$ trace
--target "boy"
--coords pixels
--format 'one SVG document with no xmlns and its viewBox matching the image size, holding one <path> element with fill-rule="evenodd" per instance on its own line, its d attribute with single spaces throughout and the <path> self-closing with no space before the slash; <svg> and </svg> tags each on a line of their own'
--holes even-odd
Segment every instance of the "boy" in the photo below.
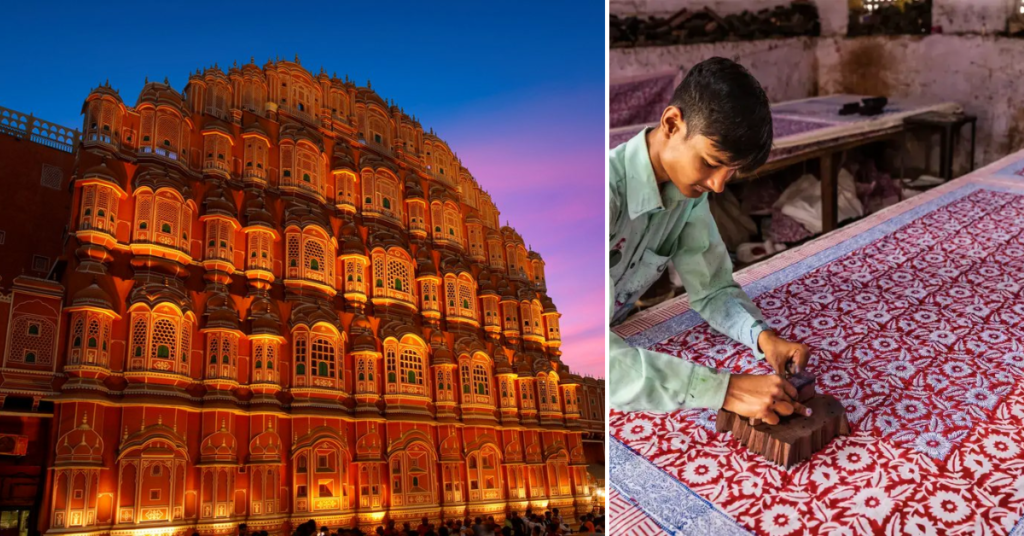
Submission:
<svg viewBox="0 0 1024 536">
<path fill-rule="evenodd" d="M 775 425 L 780 417 L 797 412 L 808 416 L 811 410 L 794 401 L 796 390 L 780 376 L 789 366 L 795 371 L 803 370 L 808 358 L 807 346 L 784 340 L 766 328 L 760 312 L 733 279 L 731 261 L 710 212 L 707 193 L 721 193 L 736 170 L 753 171 L 767 160 L 773 139 L 770 105 L 761 86 L 745 68 L 725 58 L 712 58 L 694 66 L 674 92 L 656 127 L 648 128 L 609 153 L 609 199 L 611 324 L 616 325 L 627 316 L 636 301 L 657 279 L 671 261 L 687 289 L 690 305 L 712 328 L 751 348 L 757 358 L 766 359 L 778 375 L 731 375 L 672 356 L 630 347 L 612 331 L 610 335 L 611 406 L 622 411 L 671 411 L 683 408 L 722 408 Z"/>
</svg>

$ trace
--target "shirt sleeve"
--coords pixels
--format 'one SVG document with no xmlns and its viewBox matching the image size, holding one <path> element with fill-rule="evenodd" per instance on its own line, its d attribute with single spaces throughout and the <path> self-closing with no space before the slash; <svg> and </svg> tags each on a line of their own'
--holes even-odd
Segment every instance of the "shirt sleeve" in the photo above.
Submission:
<svg viewBox="0 0 1024 536">
<path fill-rule="evenodd" d="M 758 359 L 764 359 L 764 354 L 757 345 L 758 335 L 767 328 L 761 313 L 734 279 L 732 263 L 709 208 L 709 202 L 706 195 L 695 203 L 680 235 L 680 245 L 672 259 L 675 267 L 687 291 L 690 305 L 712 328 L 749 347 Z"/>
<path fill-rule="evenodd" d="M 668 412 L 683 408 L 701 408 L 720 409 L 724 401 L 731 374 L 696 364 L 675 356 L 631 347 L 617 334 L 609 329 L 609 382 L 611 407 L 621 411 L 641 411 Z M 609 280 L 608 296 L 614 296 L 614 288 Z"/>
</svg>

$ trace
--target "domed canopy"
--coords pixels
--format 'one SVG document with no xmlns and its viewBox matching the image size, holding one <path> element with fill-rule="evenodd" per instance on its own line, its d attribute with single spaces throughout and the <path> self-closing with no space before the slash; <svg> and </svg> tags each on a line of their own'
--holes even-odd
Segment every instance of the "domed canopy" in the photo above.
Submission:
<svg viewBox="0 0 1024 536">
<path fill-rule="evenodd" d="M 408 199 L 424 199 L 424 194 L 421 186 L 418 180 L 410 179 L 405 184 L 405 197 Z"/>
<path fill-rule="evenodd" d="M 437 277 L 437 273 L 431 252 L 427 247 L 420 247 L 416 255 L 417 269 L 417 277 L 423 277 L 428 276 Z"/>
<path fill-rule="evenodd" d="M 350 151 L 339 144 L 335 146 L 331 161 L 332 170 L 340 170 L 345 169 L 355 171 L 355 161 Z"/>
<path fill-rule="evenodd" d="M 72 307 L 94 307 L 114 311 L 113 301 L 109 295 L 101 288 L 95 280 L 92 284 L 76 292 L 72 300 Z"/>
<path fill-rule="evenodd" d="M 358 255 L 365 256 L 365 248 L 357 226 L 351 220 L 342 226 L 340 230 L 341 246 L 341 253 L 344 255 Z"/>
<path fill-rule="evenodd" d="M 260 123 L 259 121 L 254 121 L 243 129 L 243 136 L 246 134 L 257 134 L 269 139 L 269 135 Z"/>
<path fill-rule="evenodd" d="M 238 315 L 233 302 L 227 293 L 223 291 L 216 291 L 208 300 L 206 304 L 206 329 L 226 329 L 236 331 L 240 331 L 240 324 Z"/>
<path fill-rule="evenodd" d="M 266 296 L 259 296 L 253 300 L 250 308 L 251 330 L 252 335 L 266 335 L 281 336 L 281 329 L 279 317 L 275 311 L 272 301 Z"/>
<path fill-rule="evenodd" d="M 313 204 L 301 203 L 292 199 L 285 211 L 285 226 L 296 226 L 302 229 L 314 224 L 329 233 L 331 229 L 329 220 L 319 204 Z"/>
<path fill-rule="evenodd" d="M 350 329 L 351 334 L 353 338 L 353 352 L 377 352 L 376 340 L 373 334 L 372 326 L 367 318 L 364 315 L 360 314 L 354 317 Z"/>
<path fill-rule="evenodd" d="M 544 295 L 541 300 L 542 307 L 544 313 L 557 313 L 557 310 L 552 300 L 549 296 Z"/>
<path fill-rule="evenodd" d="M 218 186 L 210 189 L 203 202 L 205 207 L 205 215 L 222 215 L 233 219 L 237 217 L 236 208 L 233 202 L 227 199 L 223 189 Z"/>
<path fill-rule="evenodd" d="M 82 174 L 82 180 L 91 179 L 96 179 L 104 181 L 116 186 L 119 190 L 124 191 L 124 177 L 119 173 L 106 166 L 106 156 L 98 165 L 91 167 Z"/>
<path fill-rule="evenodd" d="M 273 217 L 266 208 L 265 201 L 261 195 L 257 195 L 247 202 L 245 211 L 246 217 L 246 224 L 249 226 L 259 226 L 266 227 L 271 229 L 275 228 Z"/>
<path fill-rule="evenodd" d="M 164 188 L 169 188 L 175 190 L 186 200 L 191 198 L 191 190 L 187 185 L 187 181 L 175 170 L 164 167 L 160 167 L 152 165 L 141 165 L 137 168 L 133 183 L 133 188 L 147 187 L 154 191 Z"/>
<path fill-rule="evenodd" d="M 305 302 L 297 305 L 292 309 L 290 322 L 292 327 L 300 325 L 304 325 L 310 328 L 319 323 L 326 323 L 337 327 L 341 324 L 336 313 L 329 307 L 325 307 L 320 301 L 313 303 Z"/>
<path fill-rule="evenodd" d="M 444 337 L 442 333 L 438 331 L 434 331 L 431 335 L 430 340 L 430 345 L 432 349 L 431 356 L 431 361 L 432 365 L 451 365 L 455 364 L 453 353 L 448 348 Z"/>
</svg>

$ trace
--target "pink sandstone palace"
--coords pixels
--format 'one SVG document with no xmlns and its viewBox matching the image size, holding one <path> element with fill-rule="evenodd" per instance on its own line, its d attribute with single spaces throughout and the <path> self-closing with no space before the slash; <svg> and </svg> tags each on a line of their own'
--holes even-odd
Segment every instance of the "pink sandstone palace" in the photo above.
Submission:
<svg viewBox="0 0 1024 536">
<path fill-rule="evenodd" d="M 32 242 L 41 242 L 49 225 L 57 257 L 48 272 L 3 277 L 0 289 L 0 503 L 18 506 L 42 534 L 139 535 L 235 534 L 238 523 L 279 535 L 312 518 L 320 525 L 373 529 L 384 521 L 452 518 L 558 508 L 566 519 L 591 510 L 598 495 L 586 466 L 603 463 L 604 381 L 575 375 L 561 360 L 559 313 L 546 292 L 544 262 L 511 226 L 500 226 L 498 209 L 444 141 L 368 87 L 304 69 L 297 59 L 192 73 L 182 93 L 165 83 L 147 82 L 132 107 L 107 83 L 93 90 L 83 104 L 84 129 L 62 148 L 50 148 L 66 174 L 57 202 L 16 208 L 39 222 Z M 5 162 L 24 154 L 24 144 L 0 151 Z M 6 123 L 0 133 L 17 137 L 18 123 Z"/>
</svg>

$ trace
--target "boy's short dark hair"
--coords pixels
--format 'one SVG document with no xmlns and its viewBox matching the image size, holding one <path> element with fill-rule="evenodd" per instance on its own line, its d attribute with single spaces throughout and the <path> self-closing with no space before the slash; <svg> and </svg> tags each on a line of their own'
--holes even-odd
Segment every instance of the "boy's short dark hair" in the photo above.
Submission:
<svg viewBox="0 0 1024 536">
<path fill-rule="evenodd" d="M 694 65 L 675 90 L 670 105 L 679 108 L 682 116 L 687 125 L 687 136 L 702 135 L 713 141 L 717 148 L 728 155 L 729 161 L 724 164 L 747 172 L 752 171 L 767 162 L 773 139 L 772 120 L 769 101 L 761 85 L 744 67 L 733 61 L 722 57 L 714 57 Z"/>
</svg>

